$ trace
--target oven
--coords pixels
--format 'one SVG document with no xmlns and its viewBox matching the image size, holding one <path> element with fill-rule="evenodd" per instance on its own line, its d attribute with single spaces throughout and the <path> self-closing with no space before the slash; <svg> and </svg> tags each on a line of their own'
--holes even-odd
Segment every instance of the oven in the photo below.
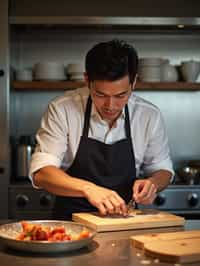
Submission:
<svg viewBox="0 0 200 266">
<path fill-rule="evenodd" d="M 10 184 L 8 194 L 9 200 L 9 204 L 8 208 L 9 212 L 9 218 L 12 219 L 51 219 L 52 217 L 52 210 L 54 205 L 55 197 L 55 196 L 41 189 L 36 189 L 32 187 L 32 185 L 28 182 L 16 182 L 18 183 L 14 183 Z"/>
<path fill-rule="evenodd" d="M 54 204 L 55 196 L 43 190 L 39 189 L 34 189 L 29 182 L 22 183 L 18 182 L 15 184 L 11 184 L 9 188 L 9 218 L 24 219 L 50 219 L 52 216 L 52 211 Z M 195 185 L 173 184 L 174 185 L 169 185 L 166 189 L 159 193 L 153 204 L 148 206 L 140 205 L 139 206 L 140 209 L 149 208 L 158 209 L 164 211 L 170 212 L 175 214 L 180 215 L 188 219 L 200 219 L 200 185 Z"/>
</svg>

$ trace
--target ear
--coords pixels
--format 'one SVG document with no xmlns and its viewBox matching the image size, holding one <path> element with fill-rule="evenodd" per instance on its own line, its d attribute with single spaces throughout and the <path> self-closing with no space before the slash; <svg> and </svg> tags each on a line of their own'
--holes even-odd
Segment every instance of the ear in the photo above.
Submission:
<svg viewBox="0 0 200 266">
<path fill-rule="evenodd" d="M 88 72 L 84 72 L 84 79 L 87 87 L 90 89 L 90 84 L 87 73 Z"/>
<path fill-rule="evenodd" d="M 87 72 L 84 72 L 84 79 L 87 84 L 88 82 L 88 77 Z"/>
<path fill-rule="evenodd" d="M 137 81 L 138 73 L 137 75 L 136 73 L 135 78 L 132 85 L 132 92 L 135 88 L 135 86 Z"/>
</svg>

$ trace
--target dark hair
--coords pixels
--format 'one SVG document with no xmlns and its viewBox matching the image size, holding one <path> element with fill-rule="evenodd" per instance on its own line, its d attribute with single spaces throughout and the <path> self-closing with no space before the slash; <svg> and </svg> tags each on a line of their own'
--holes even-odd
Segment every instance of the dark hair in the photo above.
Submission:
<svg viewBox="0 0 200 266">
<path fill-rule="evenodd" d="M 89 50 L 86 56 L 86 70 L 88 77 L 88 81 L 101 80 L 114 81 L 122 78 L 128 74 L 131 85 L 134 81 L 135 77 L 137 73 L 138 65 L 138 56 L 136 50 L 130 45 L 120 40 L 113 40 L 108 42 L 103 42 L 96 45 Z"/>
</svg>

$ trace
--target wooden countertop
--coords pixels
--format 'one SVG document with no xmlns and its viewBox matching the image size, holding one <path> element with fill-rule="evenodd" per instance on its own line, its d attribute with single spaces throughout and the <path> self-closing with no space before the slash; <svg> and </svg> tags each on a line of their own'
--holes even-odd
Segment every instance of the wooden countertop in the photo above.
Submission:
<svg viewBox="0 0 200 266">
<path fill-rule="evenodd" d="M 156 232 L 172 232 L 176 231 L 189 230 L 200 229 L 200 220 L 188 220 L 184 227 L 176 227 L 155 229 L 137 230 L 133 230 L 114 232 L 98 233 L 91 245 L 78 251 L 69 253 L 63 253 L 55 255 L 50 254 L 42 255 L 28 253 L 16 251 L 10 249 L 6 249 L 0 244 L 0 264 L 3 266 L 9 265 L 10 266 L 20 266 L 25 265 L 34 266 L 38 266 L 43 265 L 48 266 L 64 266 L 68 265 L 73 266 L 88 265 L 103 266 L 101 265 L 118 266 L 127 266 L 132 265 L 136 266 L 147 265 L 144 263 L 150 260 L 152 263 L 148 265 L 167 266 L 175 264 L 173 264 L 158 262 L 155 263 L 154 259 L 151 259 L 143 255 L 141 250 L 134 248 L 131 244 L 130 240 L 130 236 L 143 233 Z M 7 220 L 0 220 L 0 224 L 10 222 L 12 222 Z M 199 263 L 195 264 L 191 264 L 196 266 L 200 264 Z"/>
</svg>

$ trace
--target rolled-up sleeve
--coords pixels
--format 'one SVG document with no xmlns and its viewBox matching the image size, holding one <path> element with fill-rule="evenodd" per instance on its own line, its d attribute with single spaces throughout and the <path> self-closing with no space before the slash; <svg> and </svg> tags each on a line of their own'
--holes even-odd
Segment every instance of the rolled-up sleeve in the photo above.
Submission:
<svg viewBox="0 0 200 266">
<path fill-rule="evenodd" d="M 41 126 L 36 135 L 37 145 L 31 159 L 30 167 L 29 172 L 29 177 L 33 183 L 32 177 L 35 172 L 44 167 L 49 165 L 53 165 L 60 168 L 67 149 L 68 137 L 66 110 L 61 109 L 53 102 L 49 104 L 47 112 L 44 115 L 41 122 Z"/>
<path fill-rule="evenodd" d="M 171 183 L 173 180 L 174 173 L 173 166 L 170 156 L 170 152 L 166 130 L 163 118 L 160 112 L 157 112 L 156 119 L 157 120 L 152 121 L 153 123 L 150 122 L 149 127 L 149 134 L 148 142 L 144 155 L 143 166 L 143 170 L 146 176 L 147 175 L 151 174 L 154 172 L 162 169 L 163 170 L 167 170 L 172 173 Z"/>
</svg>

